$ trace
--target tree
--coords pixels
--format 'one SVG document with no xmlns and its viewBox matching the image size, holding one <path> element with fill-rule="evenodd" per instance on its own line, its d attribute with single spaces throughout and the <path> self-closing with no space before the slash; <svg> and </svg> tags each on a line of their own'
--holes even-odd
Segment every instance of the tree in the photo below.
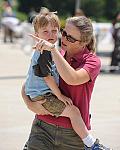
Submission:
<svg viewBox="0 0 120 150">
<path fill-rule="evenodd" d="M 30 8 L 34 8 L 37 12 L 39 11 L 42 6 L 43 8 L 43 6 L 48 8 L 52 11 L 58 11 L 58 14 L 61 16 L 65 16 L 72 15 L 74 12 L 75 0 L 55 0 L 57 1 L 53 0 L 33 0 L 35 1 L 31 0 L 18 0 L 19 6 L 18 5 L 18 10 L 23 12 L 27 13 L 32 9 Z"/>
<path fill-rule="evenodd" d="M 106 0 L 105 9 L 105 15 L 109 20 L 113 20 L 116 14 L 119 10 L 120 8 L 120 0 Z"/>
<path fill-rule="evenodd" d="M 43 0 L 33 0 L 35 1 L 31 0 L 18 0 L 18 10 L 22 12 L 24 12 L 28 14 L 31 10 L 32 9 L 34 8 L 36 12 L 37 11 L 38 12 L 43 4 Z"/>
<path fill-rule="evenodd" d="M 18 10 L 27 14 L 34 8 L 35 11 L 39 12 L 40 8 L 42 7 L 46 7 L 52 11 L 58 11 L 58 15 L 61 17 L 65 18 L 74 14 L 75 10 L 75 4 L 76 0 L 17 0 L 18 2 Z M 80 0 L 81 8 L 84 12 L 86 16 L 90 17 L 97 21 L 104 21 L 108 20 L 111 21 L 114 17 L 114 16 L 118 10 L 119 12 L 120 4 L 120 0 Z"/>
<path fill-rule="evenodd" d="M 44 5 L 50 9 L 51 10 L 57 11 L 55 10 L 57 10 L 59 15 L 62 16 L 70 16 L 74 14 L 75 0 L 55 0 L 57 1 L 53 0 L 45 0 L 44 3 Z"/>
<path fill-rule="evenodd" d="M 100 17 L 101 19 L 103 15 L 104 17 L 104 10 L 105 4 L 105 0 L 83 0 L 81 4 L 82 8 L 84 11 L 86 15 L 86 16 L 91 17 L 95 19 L 97 21 L 98 21 Z"/>
</svg>

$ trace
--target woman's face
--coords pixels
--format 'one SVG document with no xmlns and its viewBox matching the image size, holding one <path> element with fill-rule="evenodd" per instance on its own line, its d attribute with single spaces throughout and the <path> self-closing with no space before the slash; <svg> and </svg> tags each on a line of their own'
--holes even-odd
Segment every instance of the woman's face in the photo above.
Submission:
<svg viewBox="0 0 120 150">
<path fill-rule="evenodd" d="M 38 30 L 38 34 L 37 32 L 36 34 L 38 37 L 50 42 L 50 43 L 54 44 L 57 40 L 58 36 L 58 27 L 55 27 L 50 24 L 49 24 L 45 27 L 43 27 Z"/>
<path fill-rule="evenodd" d="M 80 41 L 80 33 L 78 29 L 77 30 L 77 26 L 76 28 L 73 24 L 70 23 L 67 23 L 65 27 L 62 32 L 61 45 L 62 49 L 66 51 L 74 54 L 78 52 L 79 52 L 82 47 Z"/>
</svg>

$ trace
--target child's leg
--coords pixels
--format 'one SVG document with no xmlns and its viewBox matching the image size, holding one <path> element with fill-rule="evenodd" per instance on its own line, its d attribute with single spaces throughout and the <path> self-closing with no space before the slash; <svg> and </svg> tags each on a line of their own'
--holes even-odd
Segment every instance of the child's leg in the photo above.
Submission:
<svg viewBox="0 0 120 150">
<path fill-rule="evenodd" d="M 38 96 L 34 98 L 32 98 L 32 101 L 42 101 L 40 100 L 44 101 L 42 100 L 46 99 L 46 102 L 43 103 L 42 106 L 51 113 L 55 115 L 56 117 L 60 117 L 58 116 L 62 113 L 66 106 L 65 106 L 64 102 L 60 101 L 56 96 L 51 93 L 46 93 L 48 94 Z"/>
<path fill-rule="evenodd" d="M 82 139 L 86 137 L 89 133 L 83 120 L 80 113 L 79 109 L 73 105 L 74 106 L 66 106 L 66 107 L 60 116 L 65 116 L 70 118 L 72 126 L 73 126 L 73 128 L 75 131 Z"/>
<path fill-rule="evenodd" d="M 70 118 L 72 126 L 75 131 L 80 137 L 83 141 L 85 145 L 89 146 L 90 147 L 94 144 L 95 140 L 89 133 L 89 132 L 81 116 L 79 109 L 75 106 L 74 105 L 72 106 L 66 106 L 66 107 L 60 116 L 65 116 Z"/>
</svg>

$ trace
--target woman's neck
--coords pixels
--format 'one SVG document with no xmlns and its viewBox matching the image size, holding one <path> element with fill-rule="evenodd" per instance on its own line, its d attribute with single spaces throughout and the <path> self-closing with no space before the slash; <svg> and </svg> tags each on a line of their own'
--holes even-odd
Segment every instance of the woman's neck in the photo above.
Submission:
<svg viewBox="0 0 120 150">
<path fill-rule="evenodd" d="M 69 59 L 74 56 L 78 54 L 79 53 L 83 52 L 85 48 L 81 48 L 83 49 L 79 49 L 76 51 L 66 51 L 66 59 Z"/>
</svg>

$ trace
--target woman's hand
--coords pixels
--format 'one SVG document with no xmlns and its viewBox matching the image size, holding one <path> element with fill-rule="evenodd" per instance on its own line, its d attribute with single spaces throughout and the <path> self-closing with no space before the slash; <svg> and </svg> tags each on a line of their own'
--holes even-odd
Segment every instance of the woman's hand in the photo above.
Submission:
<svg viewBox="0 0 120 150">
<path fill-rule="evenodd" d="M 24 101 L 28 108 L 28 109 L 37 114 L 44 115 L 48 115 L 48 114 L 53 116 L 53 114 L 52 114 L 45 109 L 42 105 L 46 100 L 40 101 L 32 102 L 29 97 L 25 94 L 25 87 L 23 84 L 21 93 Z"/>
<path fill-rule="evenodd" d="M 42 54 L 43 50 L 51 51 L 54 50 L 55 46 L 55 45 L 43 39 L 39 39 L 41 38 L 34 36 L 36 35 L 30 34 L 31 37 L 37 41 L 38 42 L 34 45 L 36 46 L 33 46 L 33 49 L 36 49 L 39 50 Z"/>
</svg>

